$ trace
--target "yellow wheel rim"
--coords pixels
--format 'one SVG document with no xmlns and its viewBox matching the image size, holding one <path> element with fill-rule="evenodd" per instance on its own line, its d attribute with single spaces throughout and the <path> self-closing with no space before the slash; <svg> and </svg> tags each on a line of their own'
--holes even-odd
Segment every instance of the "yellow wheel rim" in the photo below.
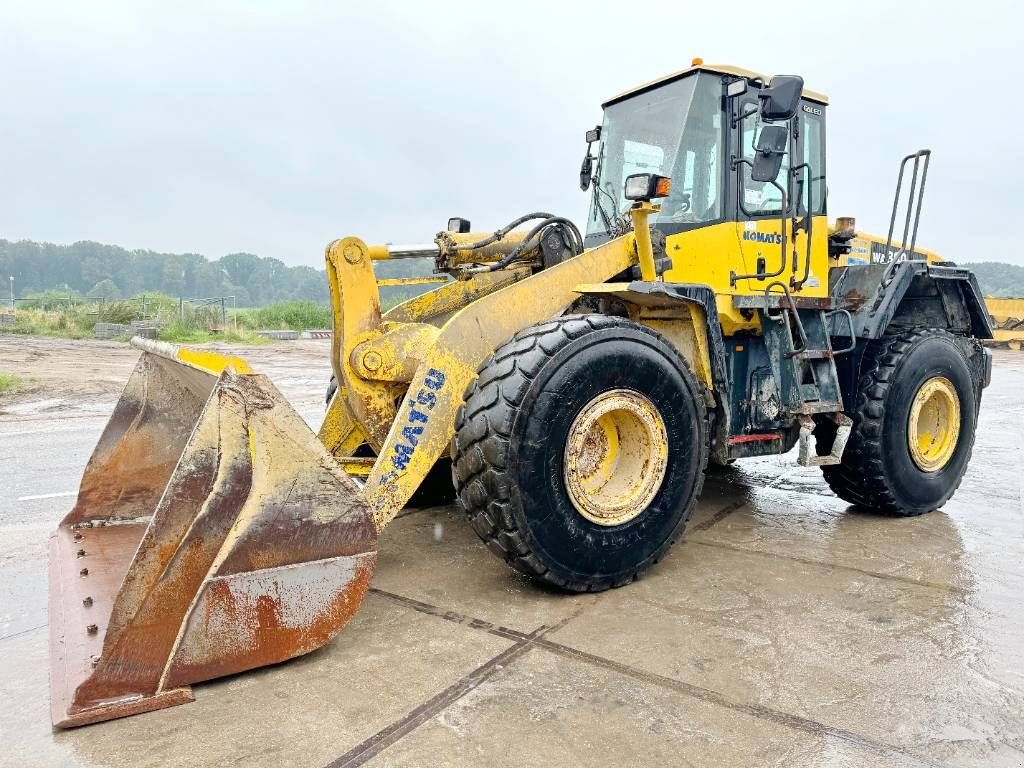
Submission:
<svg viewBox="0 0 1024 768">
<path fill-rule="evenodd" d="M 664 421 L 654 404 L 643 395 L 632 390 L 616 389 L 601 394 L 585 405 L 571 425 L 565 446 L 564 465 L 565 486 L 573 505 L 582 516 L 593 523 L 606 526 L 620 525 L 633 519 L 646 509 L 660 489 L 667 469 L 668 441 Z"/>
<path fill-rule="evenodd" d="M 908 442 L 913 461 L 922 471 L 933 472 L 942 469 L 953 456 L 957 445 L 960 429 L 960 405 L 957 393 L 952 383 L 943 376 L 927 379 L 917 391 L 911 407 L 908 429 Z"/>
</svg>

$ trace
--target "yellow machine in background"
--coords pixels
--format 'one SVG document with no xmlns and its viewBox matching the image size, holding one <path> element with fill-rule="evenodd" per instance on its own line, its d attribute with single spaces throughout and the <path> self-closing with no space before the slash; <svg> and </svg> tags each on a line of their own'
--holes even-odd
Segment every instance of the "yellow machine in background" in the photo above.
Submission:
<svg viewBox="0 0 1024 768">
<path fill-rule="evenodd" d="M 1003 346 L 1018 352 L 1024 347 L 1024 298 L 1011 298 L 985 297 L 987 309 L 992 319 L 993 329 L 993 338 L 987 343 L 993 346 Z"/>
<path fill-rule="evenodd" d="M 790 451 L 804 466 L 821 466 L 830 488 L 850 503 L 886 514 L 915 515 L 940 507 L 956 489 L 969 459 L 981 394 L 990 377 L 991 355 L 978 341 L 992 336 L 975 277 L 966 269 L 930 262 L 915 246 L 929 153 L 917 152 L 902 163 L 890 230 L 880 257 L 855 264 L 864 241 L 849 218 L 828 224 L 825 191 L 825 99 L 794 76 L 765 77 L 744 69 L 695 64 L 607 101 L 602 125 L 589 131 L 579 184 L 592 195 L 584 232 L 563 216 L 529 213 L 492 232 L 471 232 L 469 222 L 456 218 L 425 246 L 370 245 L 353 236 L 331 242 L 325 254 L 333 314 L 333 386 L 320 434 L 314 436 L 270 383 L 239 359 L 135 339 L 143 354 L 86 469 L 76 505 L 51 540 L 51 700 L 54 725 L 80 725 L 189 701 L 193 683 L 290 658 L 329 642 L 356 610 L 371 581 L 380 534 L 429 478 L 446 472 L 471 525 L 490 549 L 519 572 L 568 591 L 599 591 L 627 584 L 658 561 L 681 535 L 702 488 L 706 464 Z M 384 259 L 432 257 L 440 286 L 383 313 L 373 264 Z M 911 169 L 902 246 L 893 237 L 906 169 Z"/>
</svg>

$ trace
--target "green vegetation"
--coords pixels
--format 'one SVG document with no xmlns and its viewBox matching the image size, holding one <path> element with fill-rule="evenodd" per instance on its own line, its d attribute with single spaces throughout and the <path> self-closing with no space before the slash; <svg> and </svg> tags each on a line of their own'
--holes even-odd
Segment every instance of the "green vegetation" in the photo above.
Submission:
<svg viewBox="0 0 1024 768">
<path fill-rule="evenodd" d="M 55 336 L 74 339 L 87 338 L 93 335 L 94 320 L 86 324 L 85 319 L 76 313 L 70 312 L 34 309 L 19 309 L 15 317 L 15 326 L 9 330 L 14 333 L 30 335 L 47 336 Z"/>
<path fill-rule="evenodd" d="M 982 288 L 984 295 L 996 297 L 1024 297 L 1024 267 L 1000 262 L 978 262 L 976 263 L 966 263 L 962 265 L 973 270 L 977 277 Z"/>
<path fill-rule="evenodd" d="M 262 308 L 241 311 L 237 313 L 237 322 L 240 327 L 251 329 L 290 329 L 295 330 L 331 328 L 331 313 L 329 307 L 312 301 L 288 301 L 275 303 Z"/>
<path fill-rule="evenodd" d="M 158 336 L 160 340 L 184 344 L 193 344 L 213 341 L 254 345 L 268 343 L 268 339 L 249 329 L 240 326 L 236 329 L 231 323 L 221 331 L 212 332 L 206 328 L 188 320 L 182 321 L 175 320 L 169 324 L 161 327 Z"/>
<path fill-rule="evenodd" d="M 138 316 L 138 307 L 131 301 L 114 302 L 103 305 L 62 305 L 40 301 L 26 306 L 19 307 L 15 315 L 13 333 L 71 338 L 88 338 L 93 336 L 95 326 L 97 322 L 119 323 L 127 324 Z"/>
<path fill-rule="evenodd" d="M 64 245 L 0 239 L 0 299 L 4 298 L 8 275 L 13 277 L 17 297 L 39 295 L 45 298 L 48 307 L 83 297 L 111 300 L 147 293 L 159 293 L 175 297 L 234 297 L 235 305 L 241 307 L 261 307 L 274 302 L 300 300 L 328 305 L 329 295 L 324 270 L 306 266 L 288 266 L 280 260 L 243 253 L 233 253 L 211 261 L 200 254 L 175 254 L 141 250 L 133 250 L 87 241 Z M 376 264 L 377 277 L 428 276 L 432 274 L 432 259 L 412 259 Z M 394 303 L 417 294 L 430 287 L 382 288 L 382 297 Z"/>
<path fill-rule="evenodd" d="M 160 339 L 184 343 L 199 343 L 212 340 L 245 343 L 264 343 L 256 330 L 300 330 L 330 327 L 329 292 L 324 271 L 306 267 L 289 267 L 279 260 L 242 253 L 231 254 L 212 261 L 198 254 L 171 254 L 121 248 L 87 241 L 66 245 L 0 239 L 0 274 L 13 276 L 16 295 L 15 333 L 73 338 L 92 338 L 98 322 L 126 324 L 139 318 L 158 322 Z M 415 259 L 375 264 L 378 277 L 430 276 L 433 269 L 432 259 Z M 429 285 L 381 288 L 381 297 L 384 310 L 434 287 Z"/>
<path fill-rule="evenodd" d="M 14 394 L 27 388 L 28 384 L 27 380 L 21 377 L 11 374 L 0 372 L 0 396 Z"/>
<path fill-rule="evenodd" d="M 13 275 L 18 297 L 14 333 L 75 338 L 93 338 L 96 322 L 129 324 L 134 319 L 158 320 L 161 340 L 195 344 L 213 340 L 252 344 L 266 341 L 255 332 L 264 329 L 288 329 L 329 328 L 331 324 L 328 288 L 324 271 L 305 266 L 289 267 L 279 260 L 242 253 L 231 254 L 212 261 L 198 254 L 170 254 L 144 250 L 132 250 L 86 241 L 65 245 L 0 239 L 0 276 Z M 1024 267 L 996 262 L 981 262 L 966 265 L 974 270 L 986 296 L 1024 297 Z M 374 267 L 379 278 L 432 275 L 432 260 L 426 259 L 378 262 Z M 434 286 L 410 286 L 381 289 L 384 310 Z M 204 306 L 179 297 L 225 297 L 224 301 Z M 231 306 L 246 307 L 232 312 Z"/>
<path fill-rule="evenodd" d="M 273 303 L 264 307 L 233 310 L 225 306 L 223 316 L 220 303 L 197 307 L 187 304 L 180 307 L 177 300 L 158 294 L 148 294 L 121 301 L 103 303 L 86 301 L 74 296 L 69 304 L 65 295 L 62 301 L 55 301 L 52 295 L 44 294 L 18 304 L 12 333 L 78 339 L 94 337 L 96 323 L 101 322 L 129 325 L 133 320 L 146 319 L 159 324 L 159 339 L 180 343 L 201 343 L 211 341 L 250 344 L 266 343 L 266 339 L 258 334 L 258 330 L 304 330 L 312 328 L 331 328 L 330 308 L 311 301 L 298 300 Z"/>
<path fill-rule="evenodd" d="M 262 307 L 279 301 L 305 301 L 327 306 L 329 297 L 324 270 L 306 266 L 290 267 L 280 260 L 239 252 L 211 260 L 199 254 L 172 254 L 139 249 L 133 250 L 87 241 L 64 245 L 0 239 L 0 298 L 5 298 L 6 276 L 13 276 L 17 297 L 35 297 L 37 304 L 18 298 L 18 306 L 58 306 L 81 302 L 85 296 L 110 301 L 143 294 L 165 294 L 176 307 L 177 297 L 234 297 L 234 305 L 241 307 Z M 1024 297 L 1024 267 L 996 262 L 967 264 L 975 271 L 986 295 Z M 374 266 L 379 278 L 432 275 L 432 259 L 414 259 L 380 262 Z M 382 288 L 382 300 L 389 306 L 429 289 L 429 286 Z"/>
</svg>

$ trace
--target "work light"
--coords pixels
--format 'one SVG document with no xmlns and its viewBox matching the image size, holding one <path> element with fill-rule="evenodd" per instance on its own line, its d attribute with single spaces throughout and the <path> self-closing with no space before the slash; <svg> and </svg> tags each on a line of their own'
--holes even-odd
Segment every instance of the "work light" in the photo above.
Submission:
<svg viewBox="0 0 1024 768">
<path fill-rule="evenodd" d="M 627 177 L 625 181 L 624 195 L 626 199 L 634 201 L 648 201 L 655 198 L 664 198 L 670 194 L 671 178 L 653 174 L 635 174 Z"/>
</svg>

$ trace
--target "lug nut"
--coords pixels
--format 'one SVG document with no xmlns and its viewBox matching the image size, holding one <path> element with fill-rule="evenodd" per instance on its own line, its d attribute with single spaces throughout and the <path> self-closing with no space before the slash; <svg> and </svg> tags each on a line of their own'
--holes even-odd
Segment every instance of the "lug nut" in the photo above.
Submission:
<svg viewBox="0 0 1024 768">
<path fill-rule="evenodd" d="M 83 604 L 85 607 L 89 607 L 93 605 L 93 598 L 90 596 L 88 596 L 83 599 Z"/>
<path fill-rule="evenodd" d="M 87 576 L 89 572 L 87 568 L 82 568 L 80 571 L 80 575 L 83 576 Z"/>
<path fill-rule="evenodd" d="M 84 537 L 83 536 L 80 532 L 76 532 L 73 537 L 75 541 L 80 540 Z"/>
<path fill-rule="evenodd" d="M 84 549 L 79 549 L 76 554 L 78 558 L 84 557 L 86 553 Z"/>
<path fill-rule="evenodd" d="M 91 624 L 87 626 L 87 631 L 89 635 L 96 634 L 98 631 L 98 626 L 95 624 Z"/>
</svg>

